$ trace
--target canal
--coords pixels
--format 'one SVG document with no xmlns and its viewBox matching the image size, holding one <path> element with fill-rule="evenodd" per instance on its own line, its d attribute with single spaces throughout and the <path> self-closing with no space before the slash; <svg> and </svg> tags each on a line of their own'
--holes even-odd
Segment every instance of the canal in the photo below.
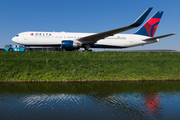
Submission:
<svg viewBox="0 0 180 120">
<path fill-rule="evenodd" d="M 85 119 L 89 120 L 96 119 L 103 119 L 107 120 L 112 119 L 118 120 L 131 119 L 137 120 L 150 119 L 157 119 L 161 120 L 168 119 L 180 119 L 180 81 L 162 81 L 158 82 L 152 81 L 147 82 L 80 82 L 72 83 L 74 82 L 50 83 L 0 83 L 0 120 L 11 120 L 9 119 L 18 120 L 48 120 L 53 119 L 74 120 Z"/>
</svg>

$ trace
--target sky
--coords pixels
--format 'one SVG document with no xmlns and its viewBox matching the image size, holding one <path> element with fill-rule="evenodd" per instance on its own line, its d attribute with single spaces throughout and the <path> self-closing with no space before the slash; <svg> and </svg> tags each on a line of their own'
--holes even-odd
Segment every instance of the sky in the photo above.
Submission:
<svg viewBox="0 0 180 120">
<path fill-rule="evenodd" d="M 177 35 L 171 36 L 166 38 L 160 39 L 160 42 L 142 46 L 128 48 L 123 50 L 164 50 L 164 49 L 180 51 L 180 0 L 118 0 L 0 0 L 0 38 L 0 47 L 4 47 L 6 44 L 10 44 L 15 45 L 11 39 L 20 32 L 31 31 L 54 32 L 52 31 L 59 32 L 63 31 L 68 32 L 77 32 L 94 33 L 98 33 L 122 27 L 126 26 L 130 24 L 136 20 L 148 7 L 153 7 L 153 9 L 145 21 L 146 21 L 157 11 L 164 11 L 162 18 L 155 34 L 157 36 L 172 33 L 178 33 Z M 123 32 L 123 34 L 131 34 L 137 31 L 138 28 L 134 28 L 134 29 Z"/>
</svg>

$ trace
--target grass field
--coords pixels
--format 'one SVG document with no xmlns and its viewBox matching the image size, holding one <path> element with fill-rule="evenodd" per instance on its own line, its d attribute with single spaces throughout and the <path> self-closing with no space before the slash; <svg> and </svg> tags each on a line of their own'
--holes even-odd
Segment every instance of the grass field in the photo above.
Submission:
<svg viewBox="0 0 180 120">
<path fill-rule="evenodd" d="M 60 81 L 64 81 L 69 80 L 67 81 L 91 80 L 180 80 L 180 52 L 8 52 L 0 51 L 0 81 Z"/>
</svg>

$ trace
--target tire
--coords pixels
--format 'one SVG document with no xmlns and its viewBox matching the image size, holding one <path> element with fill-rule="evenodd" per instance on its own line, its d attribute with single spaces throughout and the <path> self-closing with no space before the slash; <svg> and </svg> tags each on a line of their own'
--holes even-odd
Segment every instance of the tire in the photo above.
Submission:
<svg viewBox="0 0 180 120">
<path fill-rule="evenodd" d="M 13 51 L 12 47 L 11 49 L 10 47 L 8 51 Z"/>
<path fill-rule="evenodd" d="M 29 49 L 27 48 L 25 48 L 24 51 L 29 51 Z"/>
</svg>

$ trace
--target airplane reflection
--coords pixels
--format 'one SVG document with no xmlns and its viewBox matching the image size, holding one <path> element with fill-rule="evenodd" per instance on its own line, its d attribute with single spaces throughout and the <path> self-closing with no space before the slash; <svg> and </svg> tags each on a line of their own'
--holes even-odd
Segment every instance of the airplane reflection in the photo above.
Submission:
<svg viewBox="0 0 180 120">
<path fill-rule="evenodd" d="M 147 115 L 152 116 L 157 115 L 161 108 L 161 100 L 162 102 L 161 95 L 157 92 L 153 92 L 146 94 L 144 101 L 143 107 L 144 106 L 145 107 L 145 111 L 144 111 Z"/>
</svg>

